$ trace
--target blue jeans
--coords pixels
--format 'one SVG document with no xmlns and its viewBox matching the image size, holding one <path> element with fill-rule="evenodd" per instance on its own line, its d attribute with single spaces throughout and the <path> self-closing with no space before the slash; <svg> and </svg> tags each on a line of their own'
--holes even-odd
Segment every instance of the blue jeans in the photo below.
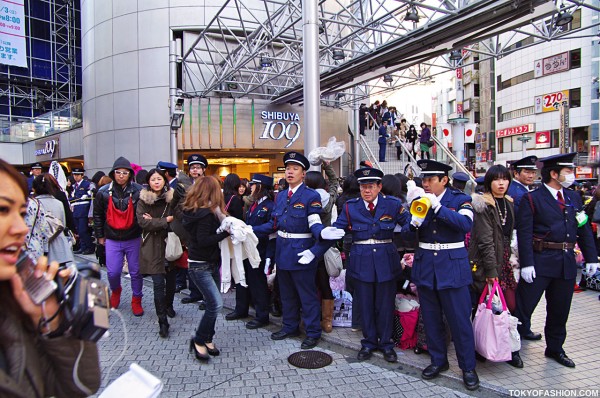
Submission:
<svg viewBox="0 0 600 398">
<path fill-rule="evenodd" d="M 194 338 L 195 343 L 199 345 L 206 343 L 211 343 L 215 332 L 215 327 L 217 316 L 222 311 L 223 305 L 223 301 L 218 286 L 219 274 L 217 265 L 208 263 L 190 263 L 188 271 L 188 275 L 190 280 L 200 291 L 204 297 L 206 305 L 206 309 L 201 319 Z"/>
</svg>

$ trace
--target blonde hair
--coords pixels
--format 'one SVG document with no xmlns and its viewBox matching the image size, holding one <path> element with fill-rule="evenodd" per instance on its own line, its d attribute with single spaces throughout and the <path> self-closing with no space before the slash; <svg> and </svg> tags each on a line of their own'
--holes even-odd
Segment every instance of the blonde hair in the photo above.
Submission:
<svg viewBox="0 0 600 398">
<path fill-rule="evenodd" d="M 208 208 L 215 214 L 217 207 L 221 213 L 226 214 L 225 210 L 224 197 L 221 188 L 220 182 L 213 176 L 202 176 L 197 179 L 187 192 L 183 206 L 183 211 L 196 210 L 202 208 Z"/>
</svg>

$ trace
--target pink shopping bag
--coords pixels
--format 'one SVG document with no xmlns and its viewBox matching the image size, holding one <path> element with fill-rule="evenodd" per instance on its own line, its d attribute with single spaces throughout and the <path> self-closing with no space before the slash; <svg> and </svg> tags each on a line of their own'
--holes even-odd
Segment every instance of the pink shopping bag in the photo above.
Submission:
<svg viewBox="0 0 600 398">
<path fill-rule="evenodd" d="M 480 298 L 476 314 L 473 323 L 473 328 L 475 343 L 475 348 L 478 353 L 489 360 L 495 362 L 502 362 L 511 360 L 511 352 L 510 329 L 509 314 L 503 294 L 497 281 L 495 281 L 490 292 L 488 285 L 486 285 Z M 492 301 L 496 293 L 498 295 L 502 304 L 502 312 L 496 316 L 492 309 Z M 486 304 L 484 301 L 488 292 L 489 296 Z"/>
</svg>

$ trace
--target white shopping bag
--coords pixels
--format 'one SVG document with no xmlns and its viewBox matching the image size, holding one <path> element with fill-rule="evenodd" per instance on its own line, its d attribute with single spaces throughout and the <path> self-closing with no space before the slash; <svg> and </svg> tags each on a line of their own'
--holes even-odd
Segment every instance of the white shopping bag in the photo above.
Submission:
<svg viewBox="0 0 600 398">
<path fill-rule="evenodd" d="M 132 363 L 128 371 L 114 381 L 100 394 L 99 398 L 121 398 L 125 397 L 132 398 L 155 398 L 159 396 L 163 388 L 162 381 L 135 363 Z"/>
</svg>

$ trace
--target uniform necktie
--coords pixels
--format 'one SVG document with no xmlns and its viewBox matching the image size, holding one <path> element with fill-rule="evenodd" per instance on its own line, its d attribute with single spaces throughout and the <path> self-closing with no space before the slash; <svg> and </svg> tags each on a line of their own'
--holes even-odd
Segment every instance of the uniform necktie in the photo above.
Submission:
<svg viewBox="0 0 600 398">
<path fill-rule="evenodd" d="M 560 209 L 563 210 L 565 209 L 565 202 L 562 194 L 559 190 L 557 193 L 557 199 Z"/>
<path fill-rule="evenodd" d="M 373 217 L 375 214 L 375 207 L 373 203 L 371 201 L 369 204 L 368 202 L 368 207 L 369 211 Z"/>
<path fill-rule="evenodd" d="M 293 194 L 293 191 L 291 190 L 288 191 L 288 197 L 287 195 L 288 202 L 289 202 Z"/>
<path fill-rule="evenodd" d="M 258 204 L 258 201 L 255 201 L 251 207 L 250 209 L 250 213 L 252 213 L 256 208 Z"/>
</svg>

